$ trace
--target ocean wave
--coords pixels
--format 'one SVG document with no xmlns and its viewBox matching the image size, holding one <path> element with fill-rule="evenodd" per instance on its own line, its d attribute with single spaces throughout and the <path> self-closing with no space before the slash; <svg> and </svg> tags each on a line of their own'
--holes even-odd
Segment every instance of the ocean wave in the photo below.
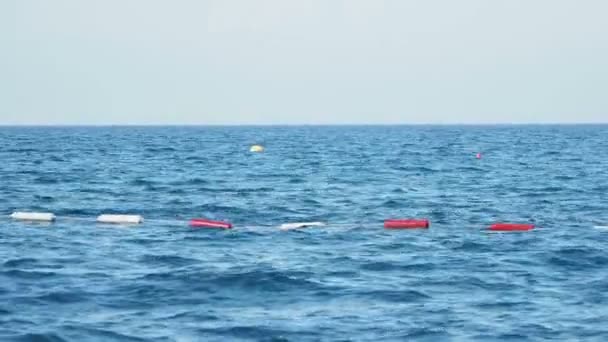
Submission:
<svg viewBox="0 0 608 342">
<path fill-rule="evenodd" d="M 575 127 L 418 127 L 397 126 L 391 127 L 220 127 L 78 128 L 0 129 L 2 183 L 0 233 L 0 340 L 57 341 L 338 340 L 376 341 L 383 340 L 602 340 L 608 282 L 603 276 L 608 260 L 604 249 L 606 232 L 599 227 L 608 224 L 605 178 L 607 126 Z M 145 223 L 127 228 L 96 224 L 94 218 L 103 213 L 143 214 Z M 383 229 L 383 220 L 392 217 L 428 218 L 431 222 L 429 230 L 399 231 Z M 8 217 L 13 210 L 54 212 L 58 221 L 43 225 L 14 221 Z M 535 231 L 509 234 L 486 234 L 489 225 L 498 221 L 536 223 Z M 196 216 L 233 222 L 232 230 L 193 229 L 187 223 Z M 277 228 L 281 223 L 324 220 L 328 226 L 284 233 Z M 268 149 L 262 154 L 249 154 L 248 145 L 265 140 Z M 474 158 L 477 151 L 483 152 L 483 159 Z"/>
</svg>

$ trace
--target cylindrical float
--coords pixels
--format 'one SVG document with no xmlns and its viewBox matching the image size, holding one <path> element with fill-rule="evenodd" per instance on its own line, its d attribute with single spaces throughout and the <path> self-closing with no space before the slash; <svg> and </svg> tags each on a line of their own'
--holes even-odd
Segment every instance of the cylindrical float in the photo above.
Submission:
<svg viewBox="0 0 608 342">
<path fill-rule="evenodd" d="M 494 223 L 487 229 L 490 231 L 528 231 L 534 229 L 534 225 L 532 224 L 510 223 Z"/>
<path fill-rule="evenodd" d="M 430 223 L 428 219 L 388 219 L 384 221 L 384 228 L 391 229 L 427 229 L 430 227 Z"/>
<path fill-rule="evenodd" d="M 197 218 L 190 220 L 189 226 L 193 227 L 200 228 L 209 228 L 226 229 L 230 229 L 232 228 L 232 224 L 228 222 L 212 220 L 201 218 Z"/>
<path fill-rule="evenodd" d="M 101 223 L 116 224 L 138 224 L 143 223 L 144 220 L 142 216 L 138 215 L 123 215 L 107 214 L 103 214 L 97 217 L 97 222 Z"/>
<path fill-rule="evenodd" d="M 40 221 L 49 222 L 54 221 L 56 217 L 53 213 L 30 212 L 13 212 L 10 216 L 11 218 L 16 220 L 31 221 Z"/>
</svg>

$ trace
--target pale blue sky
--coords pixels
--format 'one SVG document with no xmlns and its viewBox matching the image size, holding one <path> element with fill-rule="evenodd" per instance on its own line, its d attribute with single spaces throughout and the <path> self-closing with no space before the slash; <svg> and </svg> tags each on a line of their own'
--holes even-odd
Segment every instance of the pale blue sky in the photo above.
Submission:
<svg viewBox="0 0 608 342">
<path fill-rule="evenodd" d="M 0 124 L 319 124 L 342 123 L 475 123 L 608 122 L 608 1 L 602 0 L 398 0 L 390 1 L 368 0 L 212 0 L 0 0 Z"/>
</svg>

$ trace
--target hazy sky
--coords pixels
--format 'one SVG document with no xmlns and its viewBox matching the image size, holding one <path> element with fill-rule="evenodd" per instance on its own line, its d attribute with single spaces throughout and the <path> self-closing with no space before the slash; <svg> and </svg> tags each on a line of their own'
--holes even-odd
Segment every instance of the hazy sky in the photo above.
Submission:
<svg viewBox="0 0 608 342">
<path fill-rule="evenodd" d="M 241 0 L 0 0 L 0 124 L 199 124 L 430 123 L 608 122 L 608 0 L 393 0 Z"/>
</svg>

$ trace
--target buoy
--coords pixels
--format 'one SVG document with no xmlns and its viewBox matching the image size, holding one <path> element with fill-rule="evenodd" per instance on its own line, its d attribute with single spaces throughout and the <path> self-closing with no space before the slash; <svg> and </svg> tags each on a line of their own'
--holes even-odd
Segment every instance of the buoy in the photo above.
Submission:
<svg viewBox="0 0 608 342">
<path fill-rule="evenodd" d="M 107 214 L 103 214 L 97 217 L 97 222 L 101 223 L 118 224 L 139 224 L 144 222 L 143 217 L 139 215 L 121 215 Z"/>
<path fill-rule="evenodd" d="M 493 231 L 528 231 L 533 229 L 535 225 L 531 224 L 527 224 L 507 223 L 495 223 L 490 226 L 488 230 Z"/>
<path fill-rule="evenodd" d="M 297 222 L 293 223 L 288 223 L 282 224 L 279 228 L 279 229 L 284 230 L 290 230 L 302 228 L 314 227 L 325 226 L 326 224 L 322 222 Z"/>
<path fill-rule="evenodd" d="M 252 145 L 250 149 L 250 152 L 258 153 L 260 152 L 264 152 L 264 147 L 261 145 L 259 145 L 255 144 L 257 145 Z"/>
<path fill-rule="evenodd" d="M 45 221 L 47 222 L 54 221 L 56 217 L 53 213 L 26 212 L 13 212 L 10 216 L 11 216 L 11 218 L 16 220 L 33 221 Z"/>
<path fill-rule="evenodd" d="M 204 228 L 213 228 L 226 229 L 230 229 L 232 228 L 232 224 L 228 222 L 210 220 L 202 218 L 196 218 L 191 220 L 189 224 L 190 224 L 191 227 Z"/>
<path fill-rule="evenodd" d="M 481 159 L 482 158 L 482 154 L 481 153 L 477 153 L 476 156 L 477 159 Z"/>
<path fill-rule="evenodd" d="M 429 220 L 425 219 L 389 219 L 384 221 L 384 228 L 391 229 L 413 229 L 420 228 L 427 229 L 431 226 Z"/>
</svg>

